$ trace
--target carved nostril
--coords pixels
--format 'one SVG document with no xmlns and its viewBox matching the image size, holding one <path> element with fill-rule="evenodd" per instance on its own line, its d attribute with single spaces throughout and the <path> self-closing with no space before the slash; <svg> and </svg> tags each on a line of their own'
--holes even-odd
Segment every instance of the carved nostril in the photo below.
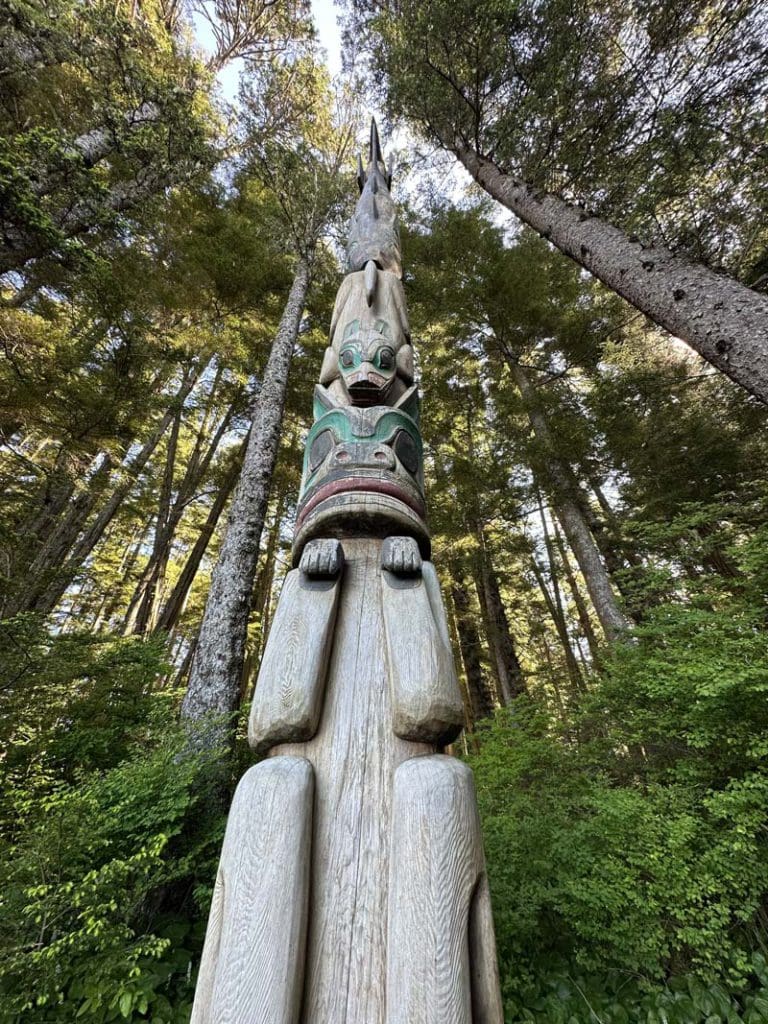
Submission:
<svg viewBox="0 0 768 1024">
<path fill-rule="evenodd" d="M 346 449 L 342 449 L 336 453 L 335 458 L 337 462 L 348 462 L 350 458 L 350 454 Z"/>
<path fill-rule="evenodd" d="M 380 462 L 388 462 L 389 458 L 386 452 L 382 450 L 377 450 L 374 454 L 375 459 Z"/>
</svg>

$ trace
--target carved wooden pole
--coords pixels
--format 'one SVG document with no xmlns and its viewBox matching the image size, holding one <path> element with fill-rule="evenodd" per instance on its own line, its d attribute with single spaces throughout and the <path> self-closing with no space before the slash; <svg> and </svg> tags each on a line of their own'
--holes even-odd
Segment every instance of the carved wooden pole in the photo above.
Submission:
<svg viewBox="0 0 768 1024">
<path fill-rule="evenodd" d="M 285 580 L 258 679 L 249 722 L 250 745 L 267 758 L 244 774 L 235 795 L 224 841 L 192 1016 L 197 1024 L 503 1024 L 495 944 L 472 772 L 461 762 L 440 752 L 462 729 L 463 708 L 426 524 L 418 398 L 403 287 L 398 227 L 374 122 L 367 170 L 359 162 L 360 197 L 349 235 L 349 271 L 339 290 L 314 405 L 315 420 L 307 440 L 293 554 L 295 567 Z"/>
</svg>

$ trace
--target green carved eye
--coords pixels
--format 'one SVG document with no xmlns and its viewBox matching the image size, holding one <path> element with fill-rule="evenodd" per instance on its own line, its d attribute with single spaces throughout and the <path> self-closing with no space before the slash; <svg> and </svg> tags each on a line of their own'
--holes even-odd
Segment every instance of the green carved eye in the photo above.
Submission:
<svg viewBox="0 0 768 1024">
<path fill-rule="evenodd" d="M 392 348 L 388 347 L 384 347 L 379 350 L 378 355 L 377 362 L 380 369 L 388 370 L 393 368 L 395 360 L 395 354 Z"/>
<path fill-rule="evenodd" d="M 351 369 L 360 363 L 360 352 L 354 346 L 348 346 L 341 350 L 339 358 L 341 367 L 345 369 Z"/>
</svg>

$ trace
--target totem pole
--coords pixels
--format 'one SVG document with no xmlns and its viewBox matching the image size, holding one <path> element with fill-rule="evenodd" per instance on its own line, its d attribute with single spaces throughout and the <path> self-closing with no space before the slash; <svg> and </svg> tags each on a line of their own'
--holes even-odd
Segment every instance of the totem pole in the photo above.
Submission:
<svg viewBox="0 0 768 1024">
<path fill-rule="evenodd" d="M 373 122 L 367 169 L 358 161 L 359 202 L 349 230 L 348 273 L 339 289 L 314 404 L 315 421 L 308 435 L 293 549 L 294 568 L 286 577 L 259 673 L 249 721 L 249 740 L 257 754 L 270 755 L 245 773 L 234 796 L 217 876 L 191 1024 L 502 1024 L 502 1015 L 491 910 L 472 775 L 465 764 L 441 752 L 462 730 L 463 706 L 426 524 L 418 398 L 403 286 L 399 237 L 390 184 Z"/>
</svg>

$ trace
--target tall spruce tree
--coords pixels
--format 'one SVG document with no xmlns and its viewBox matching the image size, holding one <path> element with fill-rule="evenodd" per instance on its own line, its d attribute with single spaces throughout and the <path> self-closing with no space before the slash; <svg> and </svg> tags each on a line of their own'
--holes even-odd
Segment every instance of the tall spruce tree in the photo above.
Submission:
<svg viewBox="0 0 768 1024">
<path fill-rule="evenodd" d="M 182 718 L 193 721 L 213 716 L 231 715 L 238 707 L 242 692 L 242 677 L 249 615 L 260 542 L 277 455 L 290 367 L 299 334 L 318 244 L 332 219 L 338 212 L 345 191 L 343 169 L 350 161 L 355 122 L 335 123 L 326 77 L 310 57 L 291 63 L 277 65 L 257 81 L 258 89 L 246 85 L 243 95 L 247 110 L 245 150 L 250 170 L 269 186 L 277 201 L 289 251 L 294 261 L 293 279 L 253 407 L 252 422 L 239 480 L 233 496 L 226 533 L 214 571 L 182 707 Z M 205 742 L 215 742 L 222 730 L 218 727 L 204 734 Z"/>
<path fill-rule="evenodd" d="M 647 5 L 618 0 L 573 6 L 560 0 L 513 2 L 393 2 L 352 4 L 356 15 L 351 34 L 368 38 L 372 86 L 378 83 L 393 116 L 405 115 L 431 140 L 455 155 L 487 193 L 650 318 L 764 402 L 768 402 L 768 299 L 763 291 L 766 244 L 763 175 L 763 114 L 768 76 L 765 7 L 756 0 L 697 4 L 671 3 Z"/>
</svg>

